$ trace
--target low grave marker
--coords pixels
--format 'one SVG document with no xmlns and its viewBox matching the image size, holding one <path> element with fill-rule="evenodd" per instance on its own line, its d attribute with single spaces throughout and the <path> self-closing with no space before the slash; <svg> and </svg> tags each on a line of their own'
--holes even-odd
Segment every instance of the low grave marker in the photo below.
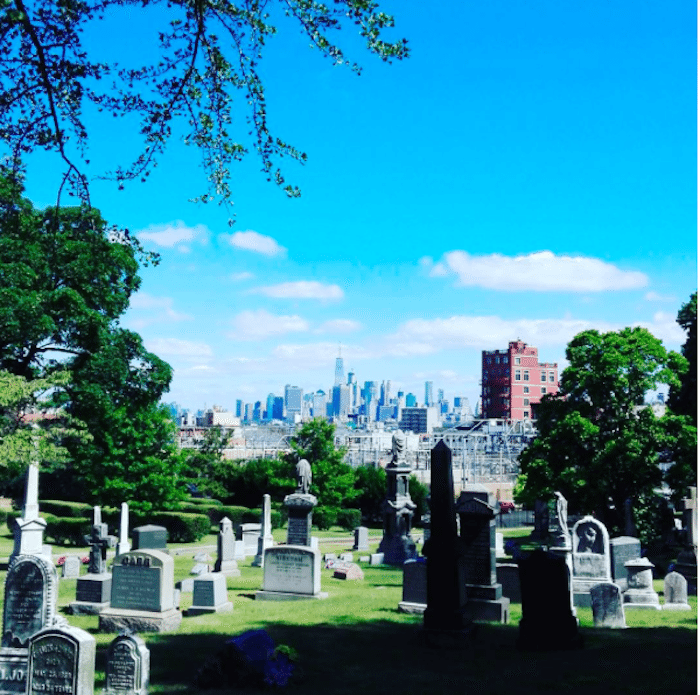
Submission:
<svg viewBox="0 0 700 695">
<path fill-rule="evenodd" d="M 105 686 L 101 695 L 147 695 L 149 683 L 150 663 L 150 653 L 143 639 L 137 635 L 129 634 L 124 634 L 116 637 L 108 646 L 105 674 Z"/>
</svg>

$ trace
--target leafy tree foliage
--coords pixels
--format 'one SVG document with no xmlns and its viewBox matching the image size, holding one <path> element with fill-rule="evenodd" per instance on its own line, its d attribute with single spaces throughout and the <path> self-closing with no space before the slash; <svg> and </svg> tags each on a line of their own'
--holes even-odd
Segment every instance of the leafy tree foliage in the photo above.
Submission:
<svg viewBox="0 0 700 695">
<path fill-rule="evenodd" d="M 223 499 L 229 494 L 218 478 L 220 477 L 219 472 L 224 461 L 223 451 L 230 440 L 232 434 L 219 426 L 207 428 L 204 439 L 199 447 L 195 449 L 183 451 L 184 476 L 196 486 L 199 492 L 218 499 Z"/>
<path fill-rule="evenodd" d="M 662 481 L 658 455 L 675 435 L 665 419 L 656 416 L 651 407 L 643 405 L 645 394 L 663 383 L 678 387 L 678 375 L 685 367 L 685 359 L 676 353 L 666 351 L 660 341 L 643 328 L 626 328 L 618 332 L 600 333 L 592 329 L 579 334 L 568 344 L 566 356 L 570 366 L 563 371 L 559 395 L 543 397 L 538 412 L 538 436 L 520 456 L 522 475 L 517 488 L 518 501 L 532 504 L 537 497 L 547 499 L 558 489 L 569 501 L 570 508 L 583 512 L 594 512 L 612 529 L 620 533 L 624 528 L 624 505 L 626 499 L 649 498 Z"/>
<path fill-rule="evenodd" d="M 370 520 L 381 520 L 382 516 L 382 503 L 386 496 L 387 488 L 386 473 L 384 469 L 380 467 L 368 466 L 358 466 L 354 471 L 355 480 L 354 487 L 359 493 L 355 503 L 362 513 L 363 518 Z"/>
<path fill-rule="evenodd" d="M 230 164 L 253 150 L 261 159 L 263 173 L 294 196 L 299 190 L 287 184 L 276 162 L 286 156 L 304 162 L 306 155 L 270 132 L 265 91 L 260 64 L 264 46 L 277 32 L 281 22 L 299 28 L 309 43 L 331 61 L 361 71 L 329 37 L 332 31 L 348 26 L 359 31 L 369 51 L 388 61 L 409 55 L 405 40 L 384 41 L 385 31 L 394 25 L 393 18 L 380 10 L 377 2 L 362 0 L 337 0 L 330 4 L 306 0 L 281 0 L 271 3 L 254 0 L 142 0 L 138 3 L 121 0 L 12 0 L 0 7 L 0 135 L 16 159 L 39 148 L 58 154 L 62 162 L 65 183 L 88 203 L 89 129 L 84 113 L 97 110 L 111 116 L 131 116 L 144 143 L 134 162 L 119 162 L 106 176 L 121 182 L 145 178 L 152 171 L 172 134 L 185 132 L 184 141 L 199 148 L 210 187 L 200 198 L 206 202 L 212 193 L 225 202 L 229 197 Z M 89 51 L 83 39 L 126 6 L 138 6 L 152 28 L 159 60 L 131 67 L 126 60 L 110 64 L 96 55 L 101 46 L 94 41 Z M 234 117 L 237 96 L 249 126 L 237 136 L 231 132 L 233 123 L 244 119 Z"/>
<path fill-rule="evenodd" d="M 343 507 L 352 507 L 358 493 L 354 486 L 355 478 L 352 468 L 344 462 L 346 451 L 342 448 L 336 448 L 334 440 L 335 425 L 322 418 L 316 418 L 304 424 L 289 441 L 293 451 L 284 458 L 291 470 L 301 458 L 306 458 L 311 465 L 313 474 L 311 493 L 317 496 L 320 506 L 336 509 Z"/>
<path fill-rule="evenodd" d="M 669 406 L 677 415 L 686 415 L 691 418 L 693 426 L 697 427 L 697 295 L 697 290 L 678 312 L 677 323 L 686 331 L 687 337 L 681 351 L 688 363 L 688 369 L 682 374 L 680 387 L 671 388 L 669 395 Z"/>
<path fill-rule="evenodd" d="M 53 402 L 85 425 L 92 438 L 69 436 L 65 442 L 71 461 L 48 466 L 41 485 L 56 487 L 55 493 L 111 505 L 126 500 L 144 508 L 168 505 L 179 496 L 179 462 L 174 443 L 174 426 L 157 402 L 170 385 L 171 367 L 145 349 L 138 334 L 119 328 L 118 320 L 140 284 L 139 263 L 152 261 L 134 240 L 109 228 L 96 209 L 79 208 L 36 210 L 22 195 L 21 182 L 2 171 L 0 183 L 0 368 L 20 377 L 45 379 L 60 371 L 69 370 L 71 377 L 53 397 Z"/>
</svg>

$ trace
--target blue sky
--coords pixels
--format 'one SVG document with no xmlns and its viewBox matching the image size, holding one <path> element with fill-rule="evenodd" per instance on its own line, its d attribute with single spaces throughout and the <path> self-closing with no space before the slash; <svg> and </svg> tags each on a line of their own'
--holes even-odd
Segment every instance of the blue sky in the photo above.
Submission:
<svg viewBox="0 0 700 695">
<path fill-rule="evenodd" d="M 590 2 L 500 0 L 496 2 L 397 0 L 380 4 L 397 19 L 395 35 L 408 38 L 412 56 L 389 66 L 363 52 L 359 40 L 337 37 L 364 69 L 360 77 L 321 58 L 294 29 L 271 40 L 263 60 L 272 130 L 308 154 L 307 164 L 285 163 L 286 179 L 302 188 L 302 198 L 292 201 L 263 177 L 253 156 L 234 170 L 235 225 L 230 229 L 224 208 L 186 202 L 206 188 L 196 152 L 175 141 L 147 184 L 93 184 L 93 202 L 110 222 L 137 232 L 144 245 L 163 254 L 160 266 L 144 270 L 142 287 L 123 323 L 141 333 L 148 347 L 175 367 L 169 399 L 191 408 L 263 400 L 289 383 L 311 390 L 330 388 L 339 349 L 359 381 L 390 379 L 395 387 L 421 395 L 425 379 L 452 396 L 478 398 L 481 350 L 503 348 L 517 337 L 539 347 L 541 360 L 563 364 L 566 343 L 580 330 L 645 325 L 671 349 L 678 350 L 685 337 L 675 323 L 676 312 L 697 287 L 696 4 L 687 0 Z M 109 41 L 95 34 L 87 40 L 144 60 L 153 23 L 115 15 Z M 94 122 L 92 156 L 95 167 L 136 146 L 124 125 Z M 56 169 L 43 156 L 30 159 L 26 193 L 39 207 L 54 203 Z"/>
</svg>

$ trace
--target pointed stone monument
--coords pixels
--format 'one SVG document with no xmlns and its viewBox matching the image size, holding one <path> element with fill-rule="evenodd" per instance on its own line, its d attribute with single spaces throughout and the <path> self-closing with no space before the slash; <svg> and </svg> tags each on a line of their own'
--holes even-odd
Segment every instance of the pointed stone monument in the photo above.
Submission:
<svg viewBox="0 0 700 695">
<path fill-rule="evenodd" d="M 263 495 L 263 506 L 261 516 L 261 528 L 258 540 L 258 548 L 257 553 L 252 565 L 261 568 L 264 564 L 264 555 L 266 549 L 273 546 L 274 542 L 272 534 L 271 515 L 271 498 L 269 494 Z"/>
<path fill-rule="evenodd" d="M 43 535 L 47 522 L 39 516 L 38 493 L 38 476 L 39 472 L 37 463 L 31 463 L 27 470 L 25 500 L 23 516 L 16 520 L 14 535 L 14 549 L 10 561 L 20 555 L 44 555 Z"/>
<path fill-rule="evenodd" d="M 121 505 L 120 526 L 120 532 L 119 541 L 117 547 L 116 557 L 118 558 L 121 555 L 130 552 L 131 548 L 131 545 L 129 541 L 129 519 L 128 504 L 124 501 Z"/>
<path fill-rule="evenodd" d="M 236 577 L 241 575 L 235 556 L 236 543 L 231 520 L 227 517 L 223 517 L 220 522 L 220 529 L 217 540 L 217 559 L 215 565 L 215 572 L 230 576 Z"/>
</svg>

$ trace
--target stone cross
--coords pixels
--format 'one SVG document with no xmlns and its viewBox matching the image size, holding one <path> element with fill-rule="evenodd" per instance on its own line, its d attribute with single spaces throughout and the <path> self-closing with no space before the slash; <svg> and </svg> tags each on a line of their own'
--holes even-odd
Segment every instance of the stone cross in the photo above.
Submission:
<svg viewBox="0 0 700 695">
<path fill-rule="evenodd" d="M 105 573 L 107 569 L 106 560 L 108 548 L 113 548 L 116 543 L 116 537 L 107 534 L 107 524 L 102 523 L 93 525 L 91 534 L 84 537 L 86 542 L 91 546 L 90 553 L 90 560 L 88 570 L 88 574 L 101 574 Z"/>
<path fill-rule="evenodd" d="M 682 500 L 682 504 L 684 524 L 687 530 L 687 545 L 697 548 L 698 539 L 697 518 L 697 487 L 690 487 L 690 497 Z"/>
</svg>

